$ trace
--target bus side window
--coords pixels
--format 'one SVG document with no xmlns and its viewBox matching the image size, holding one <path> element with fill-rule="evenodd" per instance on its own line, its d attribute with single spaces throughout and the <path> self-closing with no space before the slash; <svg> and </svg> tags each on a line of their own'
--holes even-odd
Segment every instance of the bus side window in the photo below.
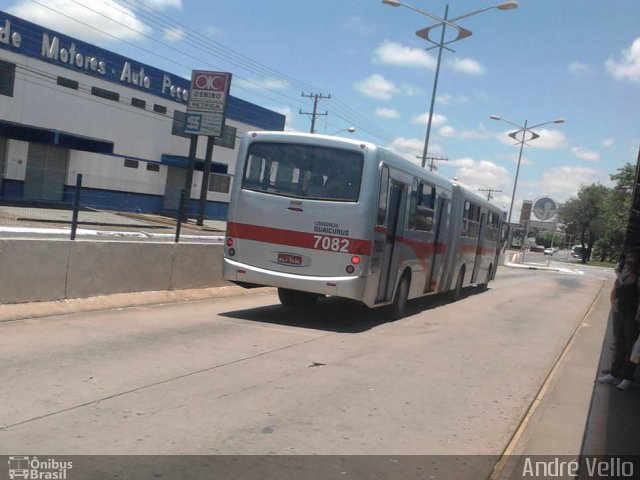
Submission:
<svg viewBox="0 0 640 480">
<path fill-rule="evenodd" d="M 478 234 L 480 230 L 480 207 L 474 204 L 469 202 L 465 202 L 464 208 L 466 228 L 467 232 L 466 233 L 468 237 L 474 238 L 478 238 Z"/>
<path fill-rule="evenodd" d="M 264 159 L 254 155 L 250 155 L 248 158 L 244 176 L 245 184 L 248 184 L 252 186 L 257 186 L 260 184 L 263 173 L 264 165 Z"/>
<path fill-rule="evenodd" d="M 408 230 L 416 230 L 416 211 L 417 207 L 418 187 L 418 180 L 414 178 L 412 185 L 410 196 L 409 215 L 409 219 Z"/>
<path fill-rule="evenodd" d="M 435 187 L 429 184 L 420 182 L 417 194 L 416 208 L 413 212 L 413 222 L 415 230 L 424 231 L 431 231 L 433 227 L 433 222 L 435 199 Z"/>
<path fill-rule="evenodd" d="M 383 167 L 381 172 L 380 187 L 378 204 L 377 213 L 377 220 L 376 224 L 381 226 L 385 224 L 388 197 L 389 179 L 389 171 L 388 167 Z"/>
</svg>

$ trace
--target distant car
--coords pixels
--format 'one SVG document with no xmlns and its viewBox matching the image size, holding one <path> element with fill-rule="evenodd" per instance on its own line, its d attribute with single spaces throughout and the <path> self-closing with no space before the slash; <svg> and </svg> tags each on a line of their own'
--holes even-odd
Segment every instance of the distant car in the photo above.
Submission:
<svg viewBox="0 0 640 480">
<path fill-rule="evenodd" d="M 545 248 L 544 250 L 544 254 L 546 255 L 550 255 L 550 256 L 554 254 L 555 249 L 551 248 Z"/>
<path fill-rule="evenodd" d="M 580 245 L 575 245 L 574 247 L 573 245 L 571 252 L 571 256 L 574 258 L 582 258 L 584 247 Z"/>
</svg>

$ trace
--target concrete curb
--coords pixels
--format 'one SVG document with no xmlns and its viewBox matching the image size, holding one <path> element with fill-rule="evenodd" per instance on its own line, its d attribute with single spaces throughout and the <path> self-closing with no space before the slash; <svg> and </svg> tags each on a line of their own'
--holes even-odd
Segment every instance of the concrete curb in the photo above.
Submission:
<svg viewBox="0 0 640 480">
<path fill-rule="evenodd" d="M 130 293 L 121 293 L 117 294 L 42 302 L 36 302 L 0 305 L 0 322 L 13 321 L 34 318 L 64 315 L 121 308 L 126 308 L 175 303 L 248 295 L 273 293 L 276 289 L 267 287 L 262 288 L 248 289 L 236 286 L 224 286 L 211 288 L 164 291 L 157 291 Z"/>
<path fill-rule="evenodd" d="M 580 275 L 585 273 L 580 270 L 574 270 L 566 268 L 558 267 L 549 267 L 532 264 L 525 264 L 515 263 L 504 261 L 504 267 L 525 269 L 532 270 L 542 270 L 573 274 L 577 274 Z"/>
</svg>

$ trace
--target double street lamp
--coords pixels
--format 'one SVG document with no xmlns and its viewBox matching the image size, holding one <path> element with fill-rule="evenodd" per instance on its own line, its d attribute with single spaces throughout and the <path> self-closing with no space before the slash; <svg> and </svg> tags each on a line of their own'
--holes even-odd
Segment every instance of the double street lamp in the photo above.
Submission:
<svg viewBox="0 0 640 480">
<path fill-rule="evenodd" d="M 416 35 L 435 45 L 426 50 L 438 48 L 438 53 L 433 87 L 427 123 L 427 128 L 422 156 L 422 167 L 424 168 L 426 164 L 434 106 L 436 94 L 442 54 L 442 50 L 446 49 L 453 52 L 447 45 L 468 37 L 472 35 L 471 31 L 455 23 L 459 20 L 493 9 L 504 10 L 510 10 L 518 7 L 518 3 L 513 0 L 496 5 L 488 7 L 452 18 L 448 18 L 448 14 L 449 4 L 445 9 L 444 17 L 440 17 L 418 8 L 401 2 L 397 0 L 382 0 L 382 3 L 396 7 L 402 6 L 411 9 L 436 21 L 437 23 L 417 31 Z M 455 38 L 445 41 L 445 33 L 446 27 L 452 27 L 457 33 Z M 429 37 L 432 30 L 439 28 L 441 26 L 441 32 L 439 41 L 435 41 Z"/>
<path fill-rule="evenodd" d="M 490 119 L 498 121 L 502 121 L 518 128 L 519 129 L 508 134 L 508 136 L 514 139 L 520 147 L 511 201 L 509 211 L 507 218 L 507 222 L 510 223 L 513 209 L 518 177 L 521 163 L 523 148 L 526 142 L 534 140 L 540 137 L 540 135 L 532 131 L 532 129 L 553 123 L 557 124 L 564 123 L 564 119 L 558 119 L 537 124 L 532 126 L 528 126 L 528 120 L 526 120 L 523 126 L 509 120 L 504 119 L 496 115 L 490 115 Z M 530 137 L 527 137 L 527 133 L 529 133 Z"/>
</svg>

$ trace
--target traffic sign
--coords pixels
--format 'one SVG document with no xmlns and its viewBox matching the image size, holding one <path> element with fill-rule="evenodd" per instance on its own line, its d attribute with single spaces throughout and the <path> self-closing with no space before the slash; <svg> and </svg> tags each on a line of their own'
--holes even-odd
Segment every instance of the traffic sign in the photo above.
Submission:
<svg viewBox="0 0 640 480">
<path fill-rule="evenodd" d="M 184 134 L 212 136 L 217 137 L 221 136 L 224 123 L 224 115 L 231 82 L 231 73 L 193 70 L 192 75 L 184 129 Z"/>
</svg>

